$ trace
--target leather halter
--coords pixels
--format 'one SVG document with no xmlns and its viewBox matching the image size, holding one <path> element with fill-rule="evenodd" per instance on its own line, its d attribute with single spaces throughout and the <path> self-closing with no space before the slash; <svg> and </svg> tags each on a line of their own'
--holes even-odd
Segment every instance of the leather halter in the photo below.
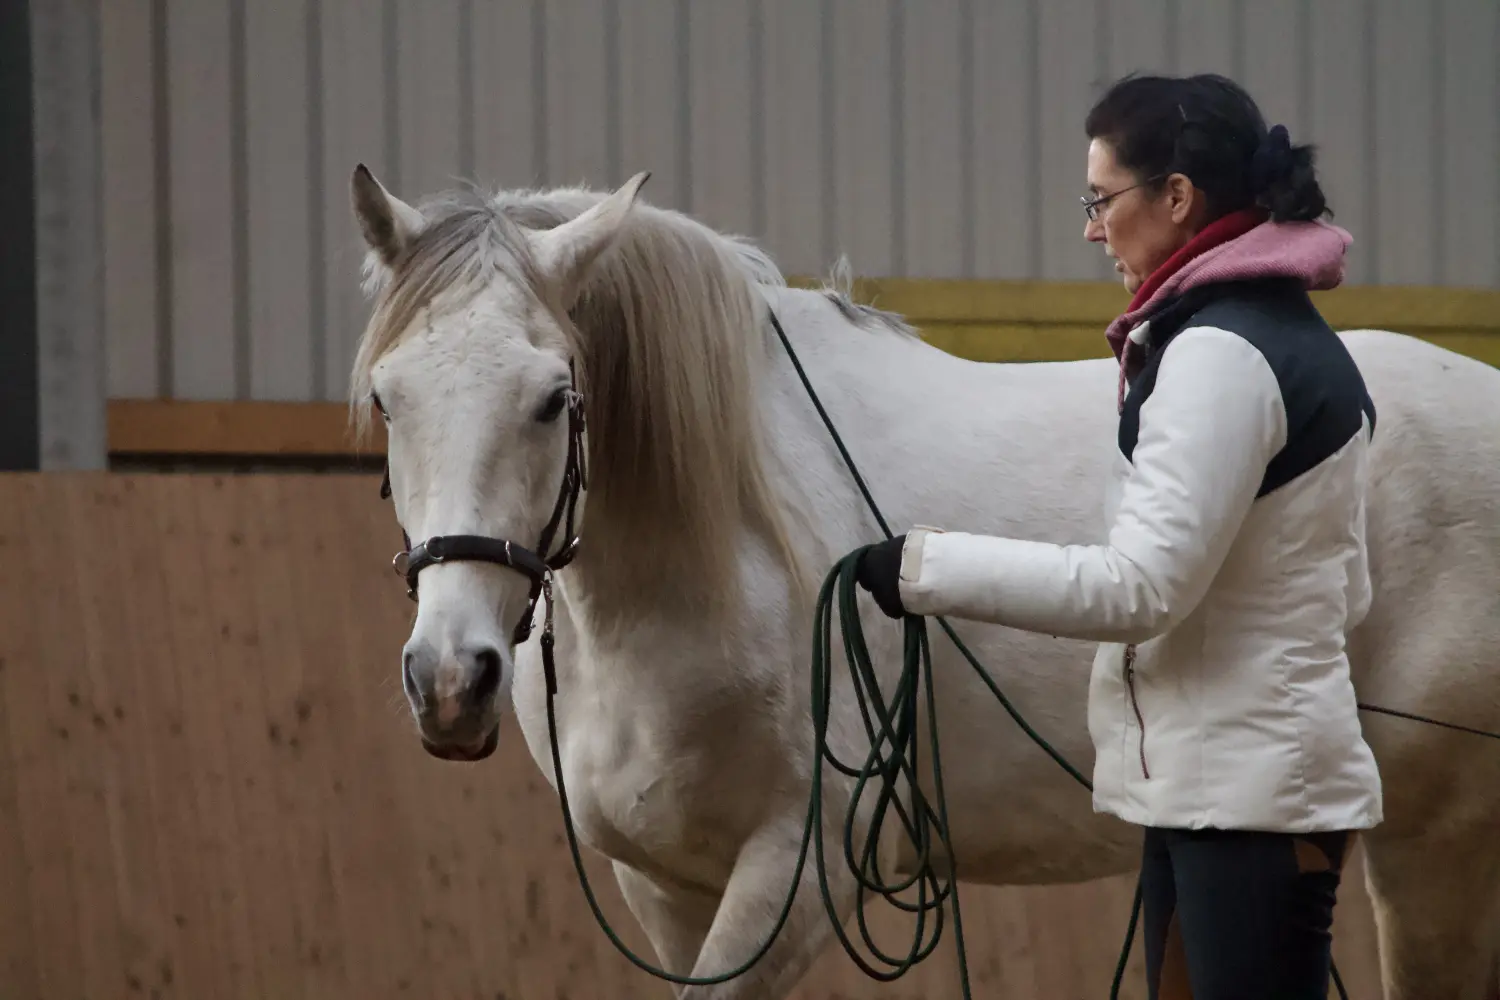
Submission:
<svg viewBox="0 0 1500 1000">
<path fill-rule="evenodd" d="M 549 653 L 552 644 L 553 621 L 551 599 L 551 575 L 573 561 L 581 540 L 575 530 L 576 507 L 581 493 L 587 489 L 587 480 L 584 435 L 586 429 L 582 396 L 576 390 L 576 373 L 570 360 L 572 383 L 568 392 L 568 452 L 562 481 L 554 509 L 534 551 L 507 539 L 465 534 L 432 536 L 414 547 L 405 531 L 401 531 L 406 548 L 395 555 L 392 562 L 393 570 L 407 581 L 409 598 L 417 602 L 419 571 L 432 565 L 460 561 L 486 562 L 514 569 L 529 578 L 531 586 L 527 607 L 512 636 L 513 645 L 520 645 L 531 635 L 537 599 L 545 595 L 547 603 L 543 642 Z M 556 553 L 547 556 L 560 526 L 564 528 L 566 541 Z M 380 492 L 383 499 L 391 496 L 388 461 Z"/>
</svg>

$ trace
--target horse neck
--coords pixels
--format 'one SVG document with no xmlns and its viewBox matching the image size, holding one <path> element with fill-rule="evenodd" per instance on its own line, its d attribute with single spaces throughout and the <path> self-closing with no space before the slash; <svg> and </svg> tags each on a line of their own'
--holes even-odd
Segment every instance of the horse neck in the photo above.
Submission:
<svg viewBox="0 0 1500 1000">
<path fill-rule="evenodd" d="M 590 499 L 584 521 L 584 546 L 570 573 L 570 599 L 595 631 L 625 628 L 646 620 L 670 622 L 675 629 L 733 628 L 750 620 L 769 628 L 768 616 L 790 608 L 796 623 L 806 623 L 818 585 L 836 560 L 855 547 L 883 537 L 769 319 L 759 334 L 767 337 L 767 361 L 756 388 L 756 408 L 762 419 L 766 480 L 774 497 L 774 510 L 764 512 L 747 502 L 730 530 L 735 554 L 735 579 L 715 581 L 688 546 L 673 545 L 672 524 L 618 516 L 604 497 Z M 928 355 L 912 355 L 916 342 L 908 335 L 888 329 L 861 329 L 820 293 L 784 289 L 770 298 L 817 395 L 847 445 L 873 469 L 881 469 L 879 430 L 918 404 L 903 387 L 888 385 L 891 366 L 909 365 Z"/>
</svg>

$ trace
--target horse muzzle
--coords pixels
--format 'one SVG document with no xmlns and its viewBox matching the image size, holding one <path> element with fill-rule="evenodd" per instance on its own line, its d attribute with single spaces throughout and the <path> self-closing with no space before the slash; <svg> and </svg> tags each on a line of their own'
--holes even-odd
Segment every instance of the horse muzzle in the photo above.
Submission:
<svg viewBox="0 0 1500 1000">
<path fill-rule="evenodd" d="M 486 759 L 493 754 L 498 745 L 499 727 L 497 722 L 483 738 L 471 744 L 451 743 L 436 743 L 424 735 L 420 738 L 423 748 L 433 757 L 447 761 L 471 763 Z"/>
</svg>

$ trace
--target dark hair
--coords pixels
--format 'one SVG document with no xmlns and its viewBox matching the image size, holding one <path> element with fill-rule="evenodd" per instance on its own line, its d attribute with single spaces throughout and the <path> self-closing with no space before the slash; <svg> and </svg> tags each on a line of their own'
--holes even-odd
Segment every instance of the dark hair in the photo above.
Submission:
<svg viewBox="0 0 1500 1000">
<path fill-rule="evenodd" d="M 1313 148 L 1309 145 L 1292 145 L 1283 125 L 1269 129 L 1259 108 L 1245 90 L 1224 76 L 1210 74 L 1176 77 L 1131 74 L 1116 82 L 1091 109 L 1084 125 L 1088 137 L 1109 143 L 1118 162 L 1141 180 L 1161 180 L 1171 173 L 1183 173 L 1205 194 L 1211 220 L 1254 205 L 1268 210 L 1275 221 L 1306 221 L 1332 214 L 1315 175 Z"/>
</svg>

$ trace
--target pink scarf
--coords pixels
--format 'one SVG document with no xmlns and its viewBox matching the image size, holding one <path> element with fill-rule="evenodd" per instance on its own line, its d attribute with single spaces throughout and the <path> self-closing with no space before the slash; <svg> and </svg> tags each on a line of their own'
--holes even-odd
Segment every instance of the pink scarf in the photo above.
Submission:
<svg viewBox="0 0 1500 1000">
<path fill-rule="evenodd" d="M 1122 410 L 1128 378 L 1139 366 L 1140 345 L 1129 339 L 1129 332 L 1167 303 L 1192 288 L 1214 283 L 1279 277 L 1298 278 L 1309 291 L 1335 288 L 1344 281 L 1344 257 L 1353 238 L 1346 230 L 1322 221 L 1277 223 L 1250 209 L 1217 219 L 1154 271 L 1133 297 L 1126 311 L 1109 324 L 1105 336 L 1120 364 L 1118 404 Z"/>
</svg>

